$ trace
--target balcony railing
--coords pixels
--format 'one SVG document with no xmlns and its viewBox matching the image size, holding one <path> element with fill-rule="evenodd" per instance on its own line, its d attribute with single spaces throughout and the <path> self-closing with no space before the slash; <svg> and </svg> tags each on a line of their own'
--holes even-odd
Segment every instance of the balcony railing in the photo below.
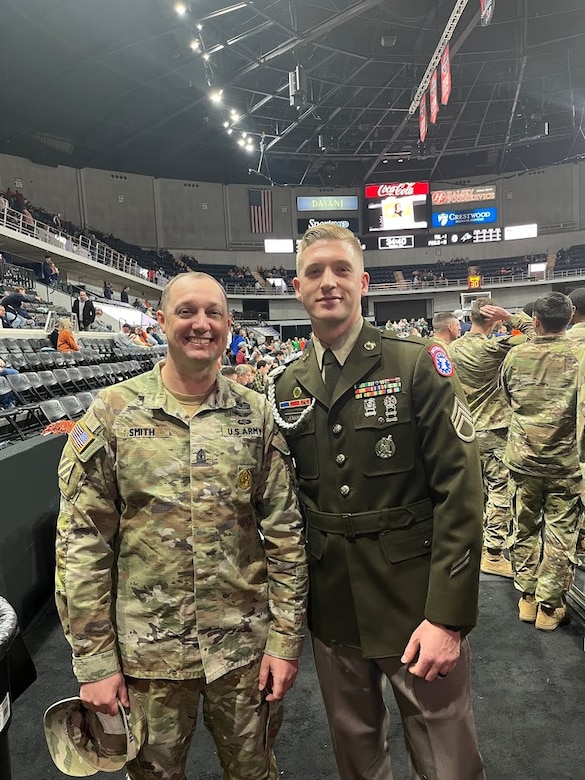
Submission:
<svg viewBox="0 0 585 780">
<path fill-rule="evenodd" d="M 19 233 L 26 237 L 33 238 L 46 244 L 75 254 L 83 258 L 90 259 L 103 265 L 147 281 L 148 277 L 147 270 L 143 268 L 133 259 L 114 250 L 110 247 L 100 242 L 92 240 L 85 236 L 73 237 L 55 227 L 36 220 L 27 220 L 22 213 L 7 208 L 0 210 L 0 227 L 4 227 Z M 158 286 L 164 286 L 167 280 L 161 280 Z"/>
</svg>

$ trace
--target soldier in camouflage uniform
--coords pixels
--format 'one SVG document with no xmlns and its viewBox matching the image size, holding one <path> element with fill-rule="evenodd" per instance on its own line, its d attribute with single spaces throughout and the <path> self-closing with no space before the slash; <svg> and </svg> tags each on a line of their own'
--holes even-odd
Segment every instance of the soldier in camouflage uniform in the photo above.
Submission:
<svg viewBox="0 0 585 780">
<path fill-rule="evenodd" d="M 311 317 L 314 336 L 309 347 L 277 377 L 271 374 L 268 395 L 277 421 L 286 436 L 295 461 L 301 501 L 305 509 L 310 577 L 310 624 L 316 665 L 341 780 L 387 780 L 393 776 L 387 748 L 388 718 L 383 693 L 386 680 L 391 683 L 400 710 L 413 777 L 437 780 L 481 780 L 485 776 L 476 736 L 470 696 L 467 634 L 475 623 L 482 535 L 482 489 L 480 463 L 471 416 L 445 350 L 439 344 L 382 333 L 361 318 L 361 299 L 369 287 L 360 243 L 350 231 L 329 224 L 308 230 L 299 247 L 295 293 Z"/>
<path fill-rule="evenodd" d="M 533 334 L 532 319 L 523 313 L 514 315 L 487 297 L 474 300 L 471 310 L 471 329 L 449 347 L 448 351 L 464 390 L 472 413 L 481 455 L 485 495 L 484 526 L 484 545 L 480 569 L 485 573 L 513 578 L 511 564 L 504 555 L 511 524 L 511 516 L 508 486 L 508 470 L 503 462 L 507 434 L 511 412 L 499 386 L 499 372 L 503 361 L 511 349 L 526 340 L 526 335 Z M 525 335 L 489 338 L 496 324 L 503 321 Z"/>
<path fill-rule="evenodd" d="M 585 287 L 581 287 L 572 291 L 569 296 L 574 307 L 571 327 L 567 332 L 567 337 L 573 342 L 577 344 L 585 344 Z M 579 533 L 577 541 L 577 553 L 582 556 L 585 555 L 585 507 L 582 508 Z"/>
<path fill-rule="evenodd" d="M 185 780 L 185 761 L 195 724 L 199 697 L 203 697 L 204 720 L 216 743 L 224 780 L 276 780 L 278 774 L 272 748 L 282 718 L 281 700 L 295 679 L 303 632 L 307 578 L 301 519 L 292 483 L 287 445 L 277 430 L 265 397 L 216 375 L 219 355 L 224 351 L 230 319 L 225 292 L 211 277 L 197 272 L 178 276 L 166 286 L 157 316 L 168 339 L 168 358 L 145 374 L 104 390 L 71 433 L 58 470 L 62 500 L 58 522 L 56 600 L 66 636 L 72 647 L 74 671 L 81 685 L 80 697 L 87 708 L 115 715 L 118 699 L 127 707 L 129 690 L 136 696 L 146 716 L 148 736 L 136 759 L 127 765 L 130 780 Z"/>
<path fill-rule="evenodd" d="M 504 391 L 512 410 L 508 439 L 504 461 L 510 470 L 512 507 L 515 524 L 515 541 L 512 553 L 515 587 L 523 593 L 519 603 L 519 620 L 534 623 L 540 630 L 553 631 L 566 620 L 565 595 L 572 581 L 582 488 L 575 434 L 578 356 L 585 348 L 576 349 L 566 337 L 566 329 L 572 314 L 571 301 L 562 293 L 552 292 L 534 301 L 533 320 L 537 337 L 511 351 L 503 362 L 501 378 Z"/>
<path fill-rule="evenodd" d="M 461 336 L 461 323 L 457 316 L 450 312 L 437 312 L 433 317 L 432 322 L 433 334 L 432 339 L 446 348 L 453 342 Z"/>
</svg>

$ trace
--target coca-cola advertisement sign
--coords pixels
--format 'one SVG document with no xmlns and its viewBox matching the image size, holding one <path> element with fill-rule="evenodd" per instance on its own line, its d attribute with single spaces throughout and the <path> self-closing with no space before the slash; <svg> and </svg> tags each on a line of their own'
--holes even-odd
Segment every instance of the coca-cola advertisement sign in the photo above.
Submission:
<svg viewBox="0 0 585 780">
<path fill-rule="evenodd" d="M 429 195 L 430 186 L 428 182 L 401 182 L 397 183 L 369 184 L 365 186 L 365 198 L 369 199 L 410 197 L 416 195 Z"/>
<path fill-rule="evenodd" d="M 429 221 L 429 197 L 430 187 L 428 182 L 392 182 L 394 183 L 370 184 L 365 186 L 365 229 L 369 232 L 388 232 L 405 230 L 424 229 L 428 227 Z"/>
</svg>

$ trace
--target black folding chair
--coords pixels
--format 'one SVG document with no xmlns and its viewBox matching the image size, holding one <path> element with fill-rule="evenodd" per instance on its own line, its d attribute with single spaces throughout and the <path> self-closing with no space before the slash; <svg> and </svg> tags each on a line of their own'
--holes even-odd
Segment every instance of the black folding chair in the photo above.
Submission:
<svg viewBox="0 0 585 780">
<path fill-rule="evenodd" d="M 71 420 L 77 419 L 83 416 L 85 410 L 79 399 L 75 396 L 66 396 L 59 399 L 60 403 L 67 413 Z"/>
</svg>

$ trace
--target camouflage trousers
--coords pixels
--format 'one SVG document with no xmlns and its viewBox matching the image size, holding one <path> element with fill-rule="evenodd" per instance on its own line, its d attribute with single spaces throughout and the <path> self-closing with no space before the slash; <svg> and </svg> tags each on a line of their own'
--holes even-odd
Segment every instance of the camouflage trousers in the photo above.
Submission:
<svg viewBox="0 0 585 780">
<path fill-rule="evenodd" d="M 510 472 L 503 462 L 503 458 L 506 445 L 506 430 L 502 429 L 498 431 L 478 431 L 477 436 L 480 452 L 484 485 L 485 502 L 484 511 L 484 547 L 496 550 L 502 550 L 507 546 L 506 541 L 509 535 L 512 523 L 508 482 Z"/>
<path fill-rule="evenodd" d="M 582 488 L 581 477 L 534 477 L 510 471 L 510 483 L 511 501 L 514 518 L 515 541 L 511 553 L 515 587 L 524 593 L 535 594 L 537 602 L 553 607 L 561 606 L 564 602 L 564 597 L 571 584 L 576 561 L 575 552 L 581 509 L 580 493 Z"/>
<path fill-rule="evenodd" d="M 214 739 L 223 773 L 223 780 L 279 780 L 273 746 L 282 722 L 282 702 L 266 702 L 263 693 L 258 692 L 259 660 L 249 665 L 228 673 L 212 683 L 206 683 L 204 679 L 176 681 L 127 678 L 128 687 L 137 697 L 144 711 L 147 725 L 147 737 L 136 759 L 127 765 L 127 780 L 186 780 L 185 765 L 192 737 L 196 727 L 199 699 L 203 696 L 203 713 L 204 723 Z"/>
</svg>

